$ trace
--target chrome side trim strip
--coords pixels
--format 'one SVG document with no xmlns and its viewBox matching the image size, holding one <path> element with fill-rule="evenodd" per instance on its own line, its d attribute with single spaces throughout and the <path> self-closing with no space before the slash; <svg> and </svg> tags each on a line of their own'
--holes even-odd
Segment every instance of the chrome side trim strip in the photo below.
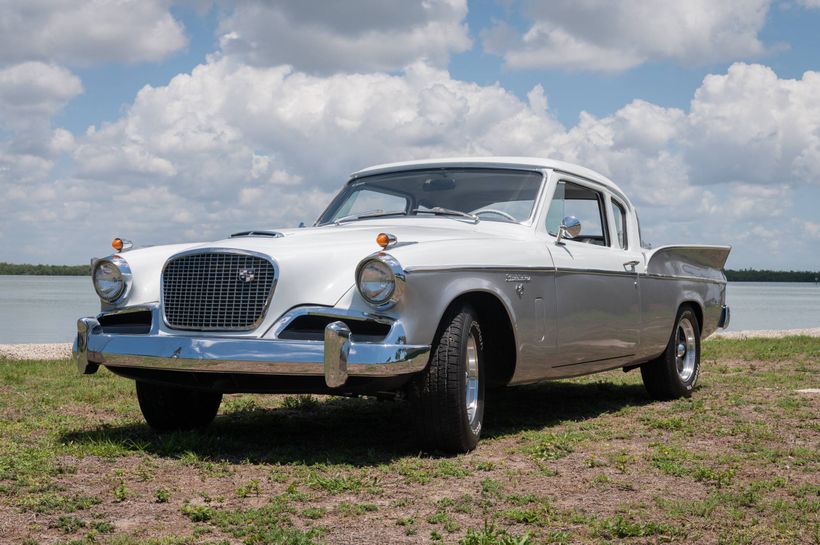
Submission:
<svg viewBox="0 0 820 545">
<path fill-rule="evenodd" d="M 633 271 L 622 271 L 598 269 L 580 269 L 560 268 L 555 270 L 557 274 L 585 274 L 609 276 L 626 276 L 634 279 L 641 274 Z"/>
<path fill-rule="evenodd" d="M 665 280 L 681 280 L 701 282 L 711 283 L 724 284 L 725 282 L 719 279 L 715 279 L 699 277 L 687 276 L 682 276 L 666 275 L 655 273 L 647 273 L 640 275 L 647 278 Z"/>
<path fill-rule="evenodd" d="M 513 273 L 518 272 L 568 274 L 591 274 L 614 275 L 625 275 L 631 277 L 638 275 L 639 273 L 627 271 L 613 271 L 601 269 L 581 269 L 559 268 L 531 267 L 478 266 L 466 265 L 446 268 L 418 266 L 419 267 L 407 267 L 406 273 L 421 272 L 461 272 L 465 271 L 474 272 L 498 272 Z"/>
<path fill-rule="evenodd" d="M 600 362 L 622 359 L 630 358 L 635 356 L 635 354 L 626 354 L 628 355 L 617 356 L 597 359 L 591 360 L 586 360 L 572 363 L 553 366 L 553 368 L 557 368 L 570 367 L 576 365 L 586 364 Z"/>
<path fill-rule="evenodd" d="M 405 269 L 405 273 L 456 272 L 500 272 L 513 273 L 518 272 L 568 274 L 591 274 L 611 276 L 622 276 L 642 278 L 650 278 L 668 280 L 681 280 L 723 284 L 722 280 L 698 277 L 664 275 L 653 273 L 642 273 L 638 272 L 597 269 L 546 268 L 542 267 L 515 267 L 493 266 L 460 265 L 452 267 L 420 266 L 412 266 Z"/>
<path fill-rule="evenodd" d="M 470 265 L 458 265 L 460 266 L 449 267 L 427 266 L 412 266 L 405 269 L 405 273 L 448 272 L 460 272 L 464 271 L 475 272 L 521 272 L 544 273 L 553 273 L 556 269 L 552 268 L 538 267 L 516 267 L 494 266 Z"/>
</svg>

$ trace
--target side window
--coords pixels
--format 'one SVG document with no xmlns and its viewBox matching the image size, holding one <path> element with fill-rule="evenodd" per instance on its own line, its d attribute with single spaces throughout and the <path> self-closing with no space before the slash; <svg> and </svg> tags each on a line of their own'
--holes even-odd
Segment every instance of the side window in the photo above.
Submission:
<svg viewBox="0 0 820 545">
<path fill-rule="evenodd" d="M 627 244 L 626 213 L 624 207 L 618 202 L 611 199 L 613 217 L 615 225 L 619 247 L 622 249 L 627 249 Z"/>
<path fill-rule="evenodd" d="M 341 217 L 349 215 L 357 215 L 370 212 L 404 212 L 407 208 L 407 198 L 390 193 L 386 193 L 367 189 L 363 189 L 355 192 L 347 202 L 344 210 L 340 210 L 335 216 Z"/>
<path fill-rule="evenodd" d="M 548 212 L 546 222 L 548 232 L 556 237 L 562 219 L 567 216 L 575 216 L 580 220 L 582 228 L 580 234 L 572 240 L 604 246 L 609 246 L 608 232 L 604 227 L 606 223 L 603 195 L 599 192 L 583 186 L 569 182 L 559 182 Z"/>
</svg>

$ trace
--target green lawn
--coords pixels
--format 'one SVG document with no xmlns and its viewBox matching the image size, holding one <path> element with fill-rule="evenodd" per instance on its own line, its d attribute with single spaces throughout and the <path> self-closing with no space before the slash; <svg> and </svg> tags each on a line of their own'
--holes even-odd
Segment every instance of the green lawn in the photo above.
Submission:
<svg viewBox="0 0 820 545">
<path fill-rule="evenodd" d="M 691 399 L 656 404 L 645 397 L 638 372 L 617 372 L 491 393 L 487 401 L 485 436 L 477 450 L 466 456 L 448 457 L 416 450 L 410 415 L 399 402 L 303 396 L 227 395 L 215 424 L 203 433 L 154 434 L 142 423 L 131 382 L 103 370 L 92 376 L 78 376 L 68 362 L 0 362 L 0 543 L 198 544 L 202 543 L 293 544 L 324 543 L 455 543 L 471 545 L 557 543 L 708 543 L 721 544 L 820 543 L 820 453 L 820 395 L 797 390 L 820 387 L 820 338 L 796 337 L 777 340 L 718 340 L 705 342 L 701 385 Z"/>
</svg>

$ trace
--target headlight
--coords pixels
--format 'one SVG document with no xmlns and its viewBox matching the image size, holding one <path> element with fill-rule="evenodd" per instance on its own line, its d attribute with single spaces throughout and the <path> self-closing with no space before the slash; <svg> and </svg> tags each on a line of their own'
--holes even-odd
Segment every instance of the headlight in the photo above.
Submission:
<svg viewBox="0 0 820 545">
<path fill-rule="evenodd" d="M 370 304 L 380 309 L 386 309 L 398 302 L 402 295 L 405 281 L 403 269 L 395 258 L 385 253 L 378 253 L 362 261 L 357 268 L 356 275 L 356 283 L 361 296 Z"/>
<path fill-rule="evenodd" d="M 95 290 L 100 298 L 107 303 L 112 303 L 123 297 L 127 292 L 130 287 L 131 277 L 131 272 L 126 261 L 122 258 L 118 256 L 113 257 L 100 260 L 95 263 L 92 275 Z"/>
</svg>

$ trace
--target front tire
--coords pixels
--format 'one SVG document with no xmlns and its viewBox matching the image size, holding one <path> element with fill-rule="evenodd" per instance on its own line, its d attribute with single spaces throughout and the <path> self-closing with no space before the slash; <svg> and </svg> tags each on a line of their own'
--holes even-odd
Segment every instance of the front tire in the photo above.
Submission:
<svg viewBox="0 0 820 545">
<path fill-rule="evenodd" d="M 669 400 L 690 396 L 698 380 L 700 371 L 700 348 L 701 344 L 699 323 L 692 309 L 688 307 L 684 307 L 679 310 L 674 329 L 666 349 L 663 354 L 654 360 L 644 363 L 640 368 L 644 384 L 650 396 L 658 400 Z"/>
<path fill-rule="evenodd" d="M 482 431 L 486 374 L 484 368 L 484 349 L 480 326 L 476 319 L 476 312 L 469 306 L 464 306 L 445 316 L 434 346 L 433 353 L 426 369 L 416 381 L 412 390 L 414 413 L 422 439 L 428 447 L 451 453 L 462 453 L 475 449 Z"/>
<path fill-rule="evenodd" d="M 176 431 L 197 429 L 206 427 L 212 422 L 216 415 L 222 400 L 222 393 L 218 392 L 199 391 L 177 387 L 137 381 L 136 386 L 137 396 L 142 413 L 149 426 L 157 431 Z"/>
</svg>

